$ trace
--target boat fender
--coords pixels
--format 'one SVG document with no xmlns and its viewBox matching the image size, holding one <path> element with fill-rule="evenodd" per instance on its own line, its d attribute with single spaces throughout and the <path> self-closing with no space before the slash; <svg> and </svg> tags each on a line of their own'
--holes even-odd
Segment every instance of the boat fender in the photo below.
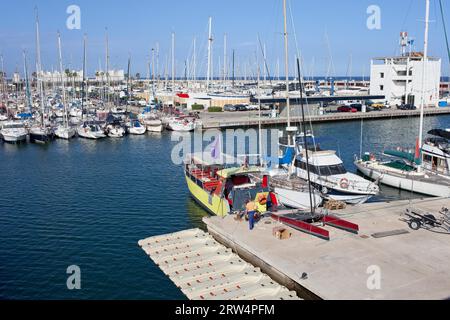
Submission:
<svg viewBox="0 0 450 320">
<path fill-rule="evenodd" d="M 343 189 L 348 189 L 349 187 L 349 183 L 348 179 L 344 178 L 343 177 L 340 181 L 340 187 Z"/>
<path fill-rule="evenodd" d="M 328 191 L 327 187 L 323 187 L 321 191 L 322 191 L 323 194 L 327 194 L 328 192 Z"/>
</svg>

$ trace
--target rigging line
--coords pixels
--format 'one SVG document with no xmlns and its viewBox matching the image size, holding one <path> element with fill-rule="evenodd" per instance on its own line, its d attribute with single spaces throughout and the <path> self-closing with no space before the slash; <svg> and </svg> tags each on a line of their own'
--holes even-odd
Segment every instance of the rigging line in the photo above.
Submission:
<svg viewBox="0 0 450 320">
<path fill-rule="evenodd" d="M 266 52 L 265 51 L 261 42 L 261 40 L 259 35 L 259 33 L 257 37 L 259 45 L 263 57 L 264 63 L 264 69 L 266 70 L 267 74 L 270 84 L 272 84 L 271 76 L 268 63 L 267 62 Z M 259 70 L 259 65 L 258 68 Z"/>
<path fill-rule="evenodd" d="M 294 21 L 292 12 L 292 8 L 291 1 L 289 1 L 289 10 L 294 36 L 295 45 L 297 57 L 299 57 L 300 61 L 300 73 L 303 78 L 303 72 L 304 68 L 303 63 L 303 57 L 299 48 L 297 35 Z M 313 128 L 312 123 L 312 119 L 311 121 L 308 98 L 305 94 L 305 96 L 306 113 L 309 119 L 309 123 L 310 131 L 312 135 L 312 136 L 313 143 L 315 151 L 317 149 L 316 144 Z M 303 130 L 304 135 L 306 135 L 307 131 L 303 124 L 299 121 Z M 302 88 L 299 89 L 302 90 Z"/>
</svg>

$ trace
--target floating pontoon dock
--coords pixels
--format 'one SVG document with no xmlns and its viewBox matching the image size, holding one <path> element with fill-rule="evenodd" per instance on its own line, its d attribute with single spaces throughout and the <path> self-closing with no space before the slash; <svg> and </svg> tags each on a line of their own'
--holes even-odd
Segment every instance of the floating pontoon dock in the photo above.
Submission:
<svg viewBox="0 0 450 320">
<path fill-rule="evenodd" d="M 358 235 L 334 228 L 324 227 L 330 231 L 330 242 L 287 227 L 292 233 L 292 237 L 285 240 L 279 240 L 272 235 L 273 228 L 281 225 L 269 217 L 262 218 L 253 231 L 248 231 L 248 223 L 235 221 L 232 216 L 203 218 L 209 232 L 217 241 L 231 248 L 245 260 L 259 267 L 273 279 L 291 290 L 296 290 L 301 298 L 342 299 L 450 299 L 450 235 L 431 232 L 423 229 L 415 231 L 409 228 L 407 223 L 403 221 L 405 210 L 410 206 L 435 214 L 443 207 L 450 208 L 450 198 L 431 198 L 411 201 L 401 201 L 366 204 L 332 212 L 338 216 L 357 224 L 361 227 Z"/>
<path fill-rule="evenodd" d="M 240 258 L 229 249 L 218 243 L 208 234 L 198 229 L 193 229 L 176 233 L 153 237 L 139 241 L 139 245 L 161 269 L 190 300 L 298 300 L 296 293 L 288 290 L 274 281 L 258 269 L 247 263 Z"/>
</svg>

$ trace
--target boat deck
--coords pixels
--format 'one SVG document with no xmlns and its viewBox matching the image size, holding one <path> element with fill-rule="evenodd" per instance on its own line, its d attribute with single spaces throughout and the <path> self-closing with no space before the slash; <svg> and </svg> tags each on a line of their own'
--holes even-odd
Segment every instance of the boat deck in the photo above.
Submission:
<svg viewBox="0 0 450 320">
<path fill-rule="evenodd" d="M 409 178 L 413 178 L 414 181 L 418 181 L 438 184 L 443 186 L 450 187 L 450 178 L 427 171 L 422 173 L 418 173 L 417 171 L 412 171 L 406 170 Z M 390 174 L 399 176 L 400 177 L 405 177 L 405 175 L 401 173 L 406 169 L 402 167 L 398 167 L 394 165 L 390 165 L 389 163 L 385 163 L 374 166 L 373 164 L 370 166 L 373 166 L 378 170 L 383 171 L 389 170 Z"/>
<path fill-rule="evenodd" d="M 308 192 L 309 189 L 308 184 L 305 180 L 300 178 L 300 177 L 293 175 L 289 176 L 281 174 L 277 175 L 275 175 L 270 177 L 270 187 L 286 188 L 295 190 L 300 191 L 304 191 Z M 252 178 L 253 176 L 258 182 L 262 182 L 262 174 L 252 174 Z"/>
<path fill-rule="evenodd" d="M 161 269 L 189 299 L 194 300 L 298 300 L 296 293 L 288 290 L 274 281 L 258 269 L 247 263 L 240 258 L 229 249 L 218 243 L 208 234 L 198 229 L 193 229 L 176 233 L 153 237 L 139 241 L 139 245 Z"/>
<path fill-rule="evenodd" d="M 402 215 L 409 206 L 409 201 L 397 201 L 395 202 L 372 203 L 356 206 L 333 212 L 337 216 L 359 225 L 359 234 L 354 234 L 331 227 L 323 227 L 330 231 L 330 242 L 287 227 L 292 233 L 291 239 L 279 240 L 272 235 L 272 229 L 281 225 L 269 217 L 264 218 L 258 223 L 253 231 L 248 231 L 248 223 L 235 221 L 231 215 L 224 218 L 211 217 L 204 219 L 210 233 L 220 242 L 232 248 L 242 257 L 267 273 L 274 279 L 290 289 L 295 289 L 302 298 L 345 299 L 450 299 L 450 236 L 421 229 L 417 231 L 410 230 Z M 450 207 L 450 200 L 446 198 L 412 200 L 413 207 L 436 214 L 442 207 Z"/>
</svg>

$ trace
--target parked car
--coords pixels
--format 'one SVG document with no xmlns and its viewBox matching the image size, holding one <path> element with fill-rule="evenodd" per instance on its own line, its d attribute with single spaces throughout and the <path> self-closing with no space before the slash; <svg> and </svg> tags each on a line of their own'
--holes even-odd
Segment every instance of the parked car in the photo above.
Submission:
<svg viewBox="0 0 450 320">
<path fill-rule="evenodd" d="M 401 104 L 403 105 L 399 105 L 398 104 L 397 109 L 402 110 L 416 110 L 417 108 L 417 107 L 411 104 Z"/>
<path fill-rule="evenodd" d="M 337 111 L 340 112 L 350 112 L 354 113 L 357 112 L 357 109 L 353 108 L 349 106 L 341 106 L 337 108 Z"/>
<path fill-rule="evenodd" d="M 369 106 L 374 110 L 379 111 L 387 107 L 386 106 L 384 103 L 374 103 Z"/>
<path fill-rule="evenodd" d="M 361 112 L 363 107 L 363 105 L 359 103 L 354 103 L 356 104 L 352 104 L 351 103 L 350 108 L 356 109 L 359 112 Z"/>
<path fill-rule="evenodd" d="M 234 106 L 236 112 L 237 111 L 247 111 L 247 107 L 245 105 L 241 104 L 237 105 Z"/>
<path fill-rule="evenodd" d="M 236 111 L 236 109 L 234 105 L 232 105 L 228 104 L 224 106 L 223 110 L 226 111 L 232 112 Z"/>
<path fill-rule="evenodd" d="M 248 111 L 259 110 L 259 105 L 255 104 L 251 104 L 253 105 L 247 105 L 246 107 Z"/>
</svg>

